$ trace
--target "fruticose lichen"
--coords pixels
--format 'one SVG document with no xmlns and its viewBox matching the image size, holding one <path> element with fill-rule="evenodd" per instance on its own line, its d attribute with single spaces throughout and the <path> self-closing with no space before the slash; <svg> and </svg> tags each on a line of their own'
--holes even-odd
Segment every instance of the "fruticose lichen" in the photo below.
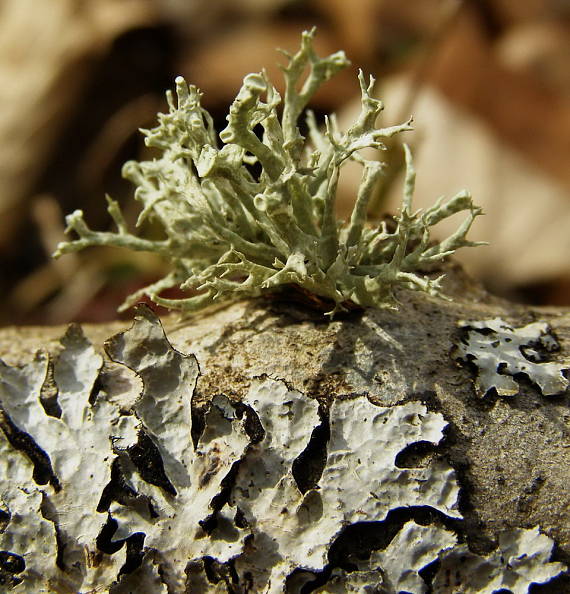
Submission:
<svg viewBox="0 0 570 594">
<path fill-rule="evenodd" d="M 199 410 L 192 401 L 200 369 L 195 358 L 172 349 L 157 318 L 143 307 L 132 328 L 107 342 L 107 353 L 117 366 L 113 382 L 101 371 L 111 363 L 103 361 L 76 326 L 62 340 L 62 350 L 53 363 L 53 383 L 49 356 L 43 354 L 21 369 L 0 364 L 0 540 L 0 583 L 13 592 L 89 592 L 226 593 L 375 592 L 424 594 L 430 586 L 435 593 L 490 592 L 506 587 L 516 594 L 526 592 L 530 583 L 544 583 L 565 570 L 563 564 L 550 561 L 553 541 L 535 529 L 509 531 L 499 538 L 499 549 L 482 558 L 469 550 L 451 526 L 460 527 L 459 486 L 453 468 L 437 456 L 419 467 L 399 465 L 398 456 L 413 444 L 430 443 L 437 449 L 447 422 L 418 401 L 387 407 L 376 406 L 363 396 L 336 399 L 329 405 L 319 403 L 273 378 L 254 379 L 241 403 L 220 394 Z M 349 539 L 352 571 L 333 562 L 333 550 L 349 531 L 365 526 L 383 536 L 389 517 L 403 510 L 428 510 L 433 519 L 427 526 L 408 519 L 395 526 L 392 539 L 367 551 L 353 549 L 358 539 Z M 42 389 L 49 381 L 57 394 L 48 401 Z M 142 388 L 135 399 L 124 397 L 139 381 Z M 437 561 L 440 568 L 428 575 L 422 570 Z"/>
<path fill-rule="evenodd" d="M 135 197 L 144 205 L 136 226 L 149 219 L 158 223 L 165 233 L 162 240 L 146 239 L 130 234 L 117 202 L 108 198 L 108 210 L 117 227 L 117 232 L 97 232 L 89 229 L 79 209 L 67 217 L 68 231 L 74 231 L 79 238 L 59 245 L 55 256 L 96 245 L 116 246 L 161 254 L 171 265 L 171 270 L 163 279 L 130 296 L 121 308 L 128 308 L 144 295 L 160 305 L 192 311 L 219 299 L 254 296 L 289 284 L 325 299 L 332 311 L 343 309 L 349 301 L 360 306 L 385 306 L 393 303 L 393 288 L 399 286 L 440 295 L 440 279 L 422 275 L 421 270 L 447 257 L 460 247 L 478 245 L 465 237 L 475 217 L 482 213 L 465 190 L 447 201 L 441 199 L 424 213 L 411 210 L 415 175 L 409 149 L 404 145 L 407 168 L 402 205 L 392 227 L 366 224 L 368 205 L 385 164 L 362 157 L 360 151 L 367 148 L 384 149 L 381 140 L 411 129 L 411 120 L 388 128 L 376 128 L 376 120 L 384 106 L 372 96 L 374 80 L 359 74 L 362 107 L 359 117 L 346 132 L 340 131 L 333 115 L 325 120 L 325 130 L 320 130 L 313 112 L 305 110 L 317 88 L 349 63 L 342 51 L 320 59 L 311 45 L 315 30 L 303 34 L 301 48 L 283 68 L 286 86 L 283 100 L 264 72 L 247 75 L 227 117 L 228 125 L 218 136 L 209 113 L 200 106 L 200 90 L 176 78 L 177 101 L 168 93 L 169 114 L 158 114 L 159 126 L 144 131 L 146 144 L 163 152 L 161 158 L 140 162 L 127 162 L 122 174 L 137 186 Z M 335 198 L 340 169 L 349 158 L 363 164 L 362 180 L 350 219 L 342 224 L 335 216 Z M 430 227 L 461 210 L 468 214 L 455 233 L 437 244 L 431 240 Z M 193 291 L 187 298 L 167 299 L 159 295 L 171 286 Z M 301 135 L 298 123 L 306 111 L 308 139 Z"/>
<path fill-rule="evenodd" d="M 458 325 L 465 333 L 465 337 L 457 344 L 454 357 L 462 363 L 475 365 L 478 370 L 476 384 L 479 395 L 483 397 L 494 391 L 500 396 L 513 396 L 519 393 L 519 384 L 512 378 L 518 374 L 523 374 L 538 387 L 544 396 L 560 394 L 568 388 L 568 381 L 564 375 L 564 371 L 569 369 L 569 364 L 563 365 L 547 360 L 551 353 L 559 349 L 559 345 L 548 324 L 540 321 L 515 329 L 499 318 L 489 320 L 462 322 Z"/>
</svg>

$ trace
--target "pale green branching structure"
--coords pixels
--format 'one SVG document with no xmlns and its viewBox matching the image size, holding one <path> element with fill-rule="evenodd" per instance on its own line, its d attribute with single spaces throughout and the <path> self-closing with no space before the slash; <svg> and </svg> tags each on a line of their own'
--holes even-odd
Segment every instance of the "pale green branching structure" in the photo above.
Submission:
<svg viewBox="0 0 570 594">
<path fill-rule="evenodd" d="M 108 208 L 118 232 L 94 232 L 86 225 L 81 210 L 67 216 L 68 231 L 74 230 L 79 238 L 59 245 L 55 257 L 95 245 L 121 246 L 160 254 L 171 263 L 172 270 L 163 279 L 130 296 L 121 308 L 125 309 L 147 294 L 156 304 L 193 311 L 220 299 L 255 296 L 291 284 L 333 302 L 332 312 L 344 308 L 343 303 L 380 307 L 393 304 L 393 288 L 398 285 L 436 295 L 440 293 L 440 279 L 429 280 L 417 271 L 452 254 L 457 248 L 478 245 L 465 237 L 480 208 L 474 206 L 469 194 L 463 191 L 446 202 L 441 200 L 423 213 L 411 210 L 415 175 L 409 149 L 404 145 L 407 166 L 403 202 L 393 231 L 384 224 L 372 226 L 366 224 L 367 207 L 384 164 L 363 158 L 358 152 L 367 147 L 384 148 L 380 140 L 411 129 L 411 121 L 387 128 L 376 128 L 376 120 L 384 106 L 371 95 L 374 81 L 359 74 L 362 107 L 357 121 L 345 132 L 340 131 L 334 117 L 326 118 L 324 132 L 319 129 L 314 114 L 307 110 L 308 140 L 300 134 L 298 123 L 316 89 L 349 63 L 342 51 L 320 59 L 312 47 L 314 31 L 303 33 L 301 48 L 295 55 L 288 55 L 288 65 L 283 68 L 286 86 L 283 100 L 264 72 L 247 75 L 227 117 L 228 125 L 217 138 L 211 116 L 200 105 L 200 92 L 180 77 L 176 79 L 177 102 L 168 92 L 169 114 L 160 114 L 158 127 L 144 131 L 147 146 L 159 149 L 163 156 L 150 161 L 125 163 L 123 175 L 137 186 L 135 197 L 144 205 L 136 226 L 149 218 L 162 224 L 166 239 L 155 242 L 130 234 L 117 203 L 108 198 Z M 350 158 L 363 164 L 363 176 L 350 220 L 344 223 L 335 217 L 335 197 L 340 168 Z M 468 215 L 456 232 L 440 243 L 430 241 L 430 226 L 462 210 Z M 193 291 L 187 299 L 164 299 L 159 293 L 172 286 Z"/>
</svg>

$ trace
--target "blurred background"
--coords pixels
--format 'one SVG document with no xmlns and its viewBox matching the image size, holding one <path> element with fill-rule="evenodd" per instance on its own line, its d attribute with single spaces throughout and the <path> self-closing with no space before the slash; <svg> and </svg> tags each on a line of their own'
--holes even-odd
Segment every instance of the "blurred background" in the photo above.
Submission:
<svg viewBox="0 0 570 594">
<path fill-rule="evenodd" d="M 495 293 L 526 303 L 570 306 L 570 0 L 349 0 L 4 0 L 0 0 L 0 319 L 0 324 L 51 324 L 72 321 L 101 321 L 117 318 L 116 308 L 127 294 L 163 275 L 164 264 L 151 256 L 110 249 L 93 249 L 53 261 L 49 256 L 63 236 L 64 214 L 81 207 L 93 229 L 111 228 L 103 197 L 107 192 L 121 203 L 128 220 L 135 221 L 138 210 L 130 185 L 119 176 L 123 161 L 149 157 L 137 128 L 154 126 L 156 111 L 165 110 L 164 92 L 179 73 L 203 90 L 203 103 L 220 127 L 245 74 L 265 67 L 280 88 L 277 47 L 295 51 L 302 30 L 318 25 L 316 44 L 321 55 L 343 49 L 354 64 L 321 90 L 312 105 L 318 115 L 334 111 L 348 126 L 360 104 L 356 68 L 377 76 L 377 94 L 386 105 L 381 125 L 393 125 L 413 114 L 417 131 L 405 138 L 413 147 L 418 174 L 416 207 L 428 206 L 437 198 L 468 187 L 487 214 L 476 221 L 471 238 L 490 241 L 491 246 L 459 254 L 468 271 Z M 395 211 L 400 198 L 401 148 L 395 145 L 386 155 L 391 167 L 377 195 L 377 210 Z M 349 212 L 359 180 L 359 169 L 349 166 L 340 181 L 339 215 Z"/>
</svg>

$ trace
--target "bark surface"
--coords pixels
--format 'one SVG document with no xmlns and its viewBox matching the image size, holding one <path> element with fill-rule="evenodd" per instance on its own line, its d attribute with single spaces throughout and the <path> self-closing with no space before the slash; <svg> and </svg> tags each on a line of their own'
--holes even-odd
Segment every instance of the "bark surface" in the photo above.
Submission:
<svg viewBox="0 0 570 594">
<path fill-rule="evenodd" d="M 547 554 L 542 564 L 570 562 L 570 398 L 567 391 L 549 395 L 531 371 L 512 373 L 519 393 L 506 396 L 480 387 L 481 370 L 473 356 L 468 363 L 458 361 L 458 346 L 469 344 L 469 323 L 499 318 L 514 330 L 541 322 L 548 328 L 548 348 L 542 350 L 536 340 L 518 349 L 523 361 L 539 365 L 557 364 L 560 370 L 570 369 L 570 310 L 519 306 L 490 296 L 451 265 L 445 288 L 449 302 L 407 292 L 398 293 L 399 309 L 354 311 L 332 321 L 283 295 L 282 299 L 262 299 L 235 303 L 183 320 L 173 315 L 161 320 L 169 341 L 178 353 L 194 355 L 197 365 L 192 432 L 195 444 L 209 432 L 208 403 L 222 397 L 233 403 L 242 401 L 257 411 L 254 417 L 264 425 L 262 397 L 253 393 L 251 386 L 280 384 L 286 395 L 299 394 L 321 406 L 303 411 L 304 417 L 314 416 L 312 445 L 298 451 L 303 470 L 292 472 L 301 493 L 318 492 L 324 497 L 327 485 L 319 484 L 328 465 L 327 449 L 334 440 L 333 402 L 355 401 L 355 412 L 363 399 L 387 411 L 421 405 L 444 420 L 443 439 L 417 438 L 399 451 L 395 466 L 419 472 L 443 463 L 452 469 L 459 489 L 458 505 L 410 504 L 394 505 L 376 521 L 349 522 L 328 542 L 324 568 L 290 564 L 269 576 L 254 562 L 249 590 L 244 577 L 248 562 L 231 551 L 217 564 L 194 552 L 183 585 L 175 571 L 161 582 L 156 571 L 162 562 L 155 557 L 141 580 L 146 584 L 153 566 L 156 591 L 202 591 L 283 591 L 280 578 L 290 592 L 358 591 L 355 581 L 390 591 L 424 591 L 447 592 L 494 591 L 488 584 L 477 590 L 460 590 L 442 581 L 441 567 L 452 573 L 452 556 L 433 556 L 416 588 L 390 579 L 388 545 L 396 547 L 399 537 L 429 542 L 429 535 L 415 536 L 413 531 L 436 525 L 447 531 L 473 554 L 489 562 L 504 534 L 536 528 L 556 543 L 551 559 Z M 106 354 L 98 381 L 105 394 L 124 381 L 122 406 L 148 428 L 153 424 L 148 412 L 136 399 L 150 385 L 141 369 L 124 380 L 123 364 L 135 371 L 134 355 L 126 348 L 128 332 L 107 340 L 128 325 L 117 323 L 82 328 L 100 354 L 107 339 Z M 66 328 L 8 328 L 0 330 L 0 356 L 10 367 L 29 363 L 38 349 L 49 352 L 55 362 L 63 347 L 58 342 Z M 262 521 L 260 508 L 239 501 L 240 470 L 233 469 L 211 494 L 213 499 L 226 489 L 223 502 L 209 503 L 218 524 L 228 509 L 253 514 L 237 524 L 240 531 Z M 123 592 L 142 570 L 127 553 L 114 592 Z M 570 592 L 570 580 L 566 571 L 541 586 L 533 586 L 532 592 Z M 371 577 L 354 560 L 354 555 L 369 556 L 378 553 L 383 570 Z M 137 528 L 130 517 L 125 520 L 124 542 L 136 549 L 132 535 L 143 532 L 151 543 L 152 531 Z M 13 567 L 3 561 L 0 568 L 3 582 L 19 588 Z M 329 436 L 313 432 L 319 421 L 317 413 L 330 419 Z M 5 411 L 0 422 L 8 439 L 16 421 Z M 501 376 L 509 375 L 509 367 L 499 358 L 494 371 Z M 255 431 L 246 425 L 250 451 L 257 446 Z M 106 508 L 120 520 L 122 511 L 116 502 Z M 512 592 L 527 592 L 529 587 L 511 581 Z M 237 436 L 225 445 L 227 451 L 241 447 Z M 43 382 L 44 400 L 49 399 L 48 382 Z M 151 551 L 138 546 L 139 558 Z M 491 330 L 477 333 L 478 337 L 492 336 Z M 172 478 L 164 453 L 167 480 Z M 186 496 L 173 479 L 179 497 Z M 555 380 L 564 384 L 565 370 Z M 148 492 L 146 496 L 156 502 L 158 495 Z M 132 484 L 140 495 L 142 482 Z M 11 525 L 2 515 L 6 532 Z M 254 549 L 262 540 L 254 535 Z M 248 465 L 241 457 L 241 470 Z M 508 579 L 500 587 L 509 588 Z"/>
</svg>

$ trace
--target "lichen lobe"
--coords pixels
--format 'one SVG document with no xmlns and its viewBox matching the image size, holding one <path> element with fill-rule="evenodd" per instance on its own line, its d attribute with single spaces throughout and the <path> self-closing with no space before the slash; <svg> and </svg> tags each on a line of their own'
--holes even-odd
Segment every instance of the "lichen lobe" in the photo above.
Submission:
<svg viewBox="0 0 570 594">
<path fill-rule="evenodd" d="M 501 396 L 513 396 L 519 393 L 520 388 L 515 378 L 518 374 L 522 374 L 536 386 L 545 397 L 561 394 L 567 390 L 569 383 L 564 374 L 570 367 L 570 363 L 561 364 L 549 360 L 551 354 L 559 349 L 559 345 L 549 325 L 544 322 L 535 322 L 520 328 L 514 328 L 499 318 L 488 320 L 464 322 L 458 323 L 465 335 L 456 346 L 454 357 L 462 363 L 475 365 L 478 371 L 476 379 L 477 392 L 483 397 L 493 392 Z"/>
<path fill-rule="evenodd" d="M 334 399 L 329 408 L 273 378 L 255 378 L 239 404 L 220 393 L 205 407 L 202 428 L 193 433 L 193 397 L 199 372 L 197 360 L 172 348 L 157 317 L 142 308 L 132 328 L 108 341 L 107 352 L 114 361 L 128 367 L 142 378 L 142 391 L 129 412 L 118 406 L 104 387 L 91 397 L 103 361 L 77 329 L 68 332 L 54 374 L 62 417 L 49 416 L 40 404 L 41 387 L 48 371 L 44 357 L 20 369 L 0 365 L 0 402 L 7 415 L 45 451 L 59 480 L 59 488 L 34 483 L 32 463 L 0 434 L 0 496 L 7 519 L 0 537 L 0 548 L 10 553 L 13 591 L 89 591 L 103 588 L 115 594 L 137 591 L 180 593 L 188 591 L 231 592 L 371 591 L 380 586 L 387 592 L 446 592 L 445 576 L 459 554 L 469 559 L 464 571 L 454 573 L 456 583 L 467 584 L 478 567 L 494 568 L 480 591 L 493 591 L 497 584 L 516 584 L 515 593 L 526 592 L 531 583 L 544 583 L 564 570 L 563 564 L 550 561 L 553 542 L 537 529 L 509 531 L 500 537 L 498 550 L 482 558 L 459 543 L 461 534 L 439 522 L 422 525 L 411 519 L 398 527 L 390 541 L 354 560 L 352 571 L 331 562 L 330 552 L 347 529 L 364 524 L 380 531 L 394 510 L 422 508 L 459 527 L 463 518 L 458 508 L 459 485 L 454 470 L 437 455 L 423 467 L 398 467 L 398 455 L 412 444 L 428 441 L 437 451 L 447 422 L 417 401 L 388 407 L 375 406 L 364 396 Z M 325 453 L 319 474 L 312 484 L 299 484 L 296 464 L 305 457 L 317 426 Z M 150 466 L 143 473 L 141 463 L 151 455 L 166 480 L 157 480 Z M 428 580 L 422 570 L 436 560 L 441 566 Z M 24 568 L 13 560 L 24 559 Z M 29 415 L 18 403 L 24 401 Z"/>
</svg>

